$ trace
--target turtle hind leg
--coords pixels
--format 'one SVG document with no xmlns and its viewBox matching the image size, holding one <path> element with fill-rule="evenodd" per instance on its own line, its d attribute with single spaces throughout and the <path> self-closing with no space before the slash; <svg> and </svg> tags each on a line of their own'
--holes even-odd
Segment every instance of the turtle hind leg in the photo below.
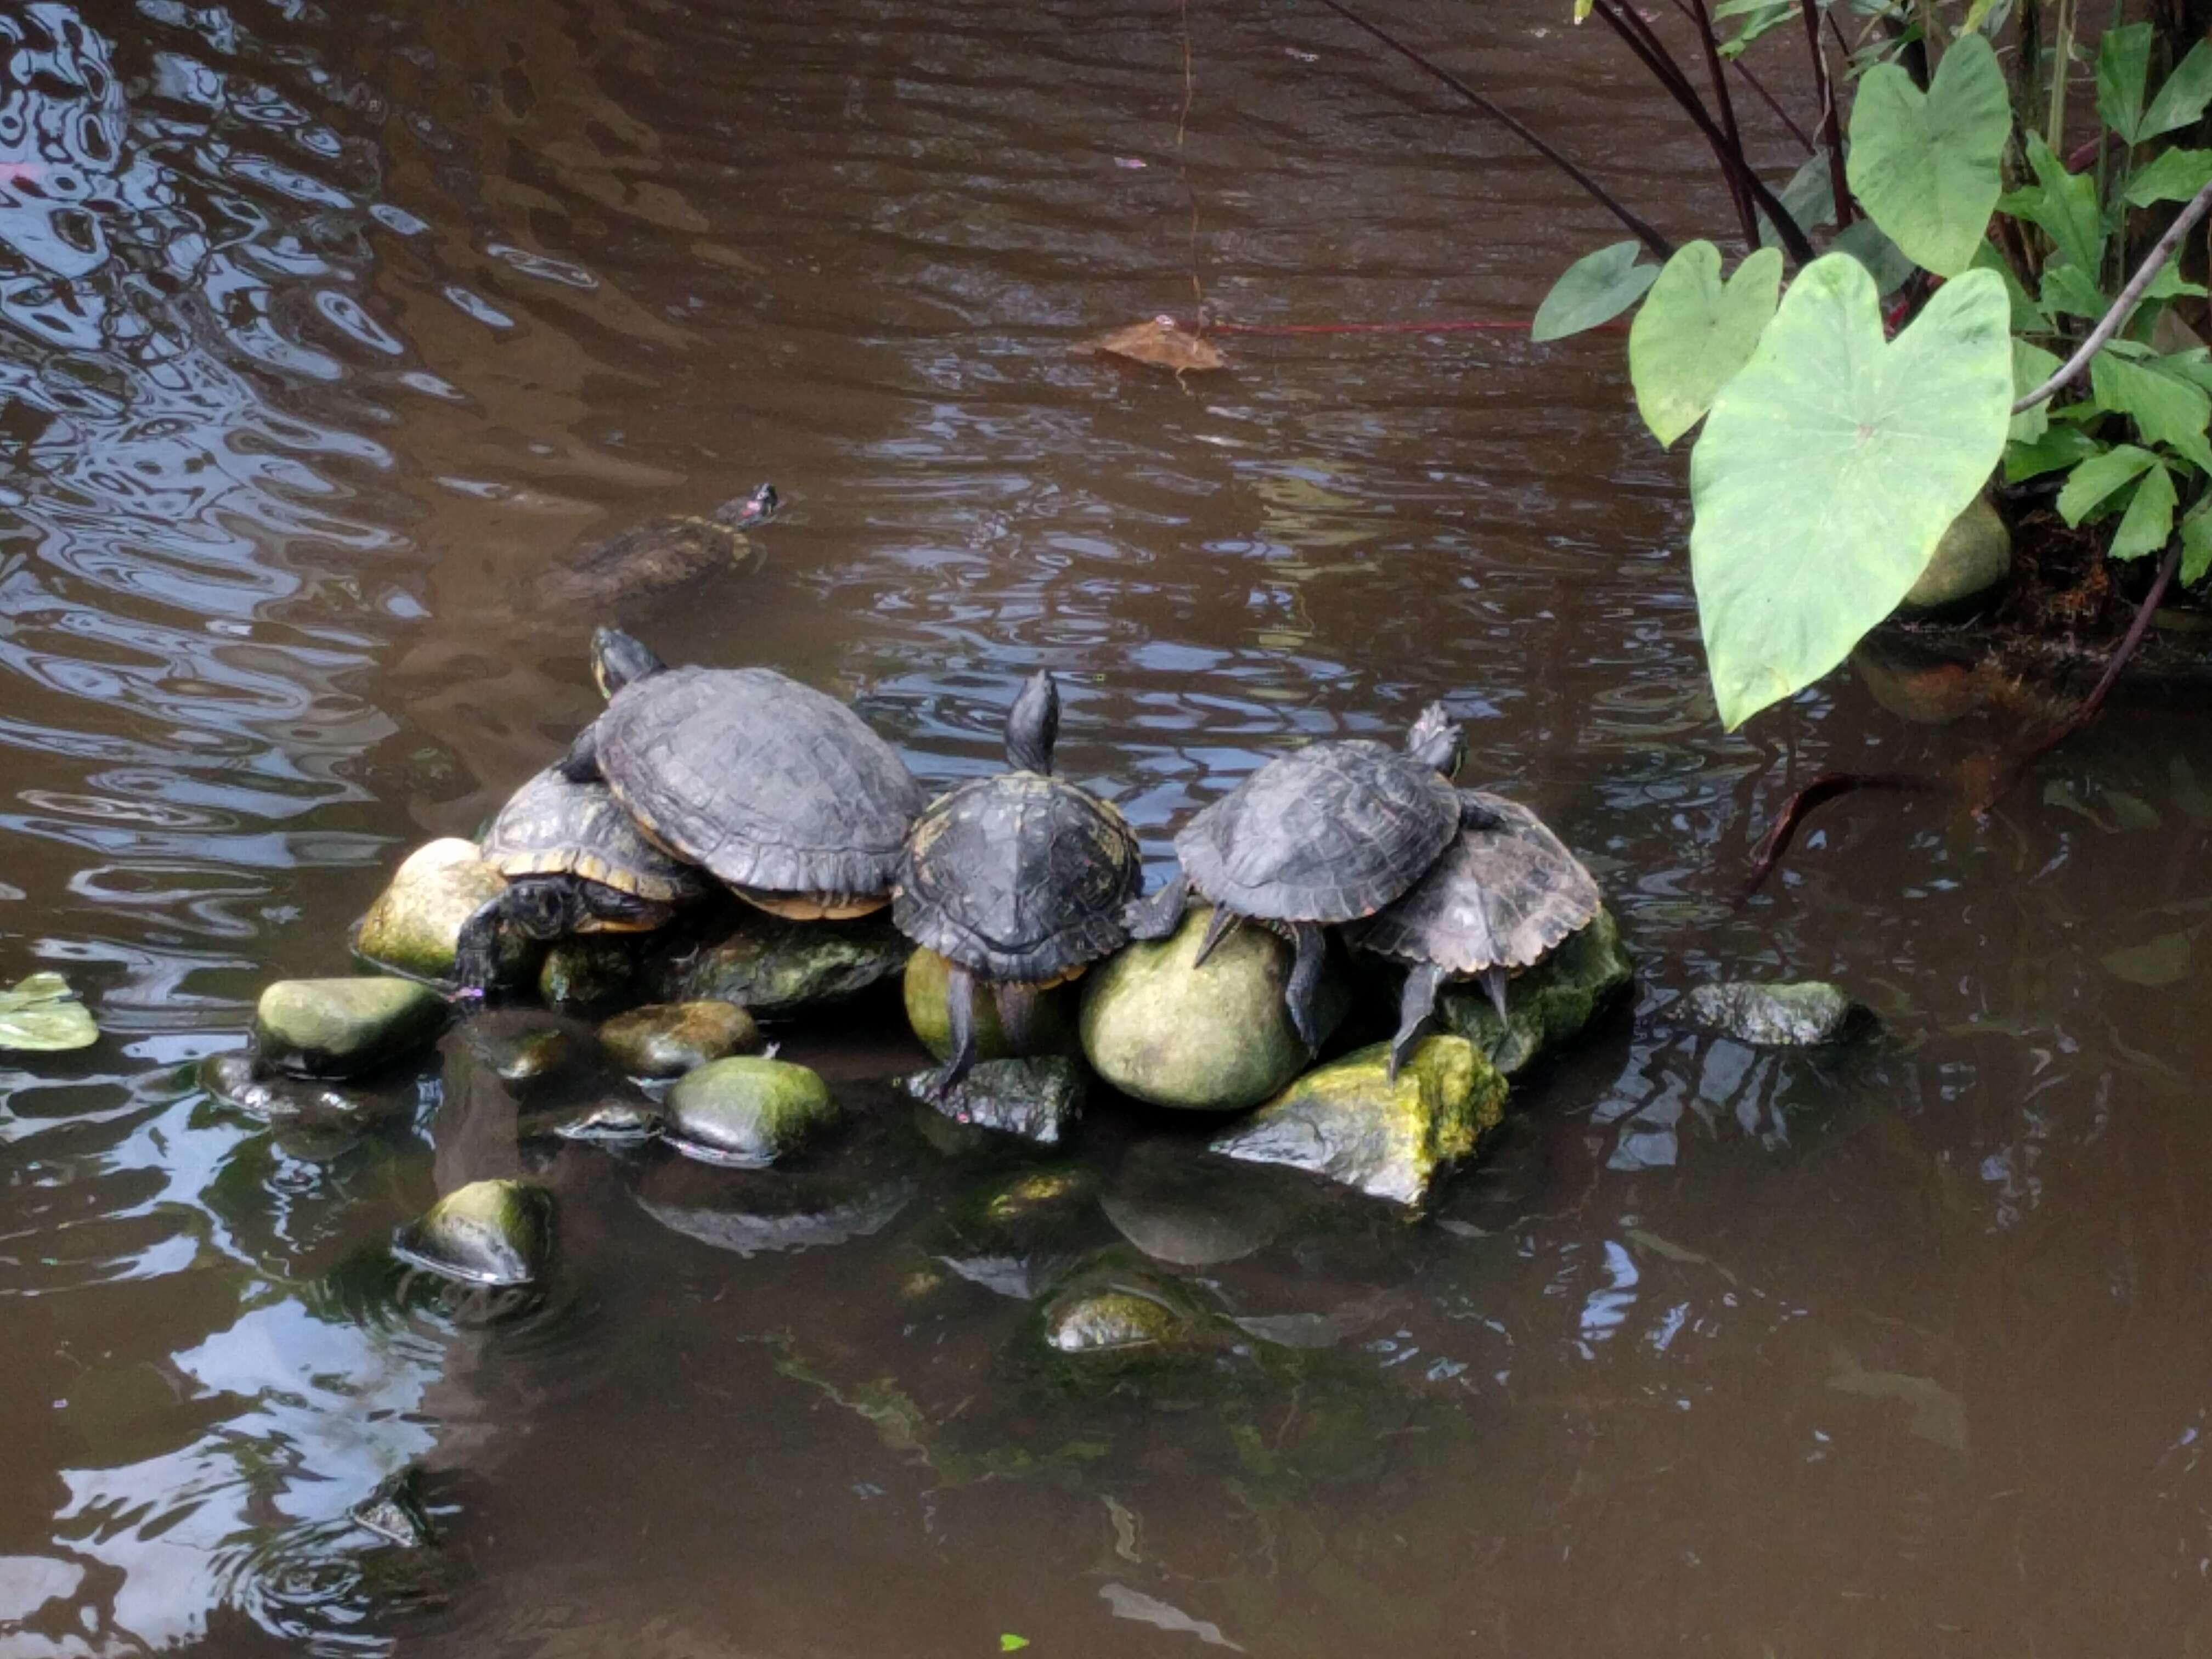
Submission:
<svg viewBox="0 0 2212 1659">
<path fill-rule="evenodd" d="M 1216 906 L 1212 912 L 1204 936 L 1193 961 L 1193 967 L 1202 967 L 1217 948 L 1244 920 L 1242 915 L 1223 906 Z"/>
<path fill-rule="evenodd" d="M 1286 1007 L 1297 1033 L 1310 1054 L 1318 1052 L 1322 1036 L 1319 1028 L 1318 993 L 1326 957 L 1326 937 L 1322 927 L 1313 921 L 1289 923 L 1295 948 L 1293 965 L 1285 994 Z"/>
<path fill-rule="evenodd" d="M 940 1103 L 967 1075 L 976 1060 L 974 977 L 968 969 L 955 963 L 949 964 L 945 995 L 950 1050 L 945 1065 L 927 1073 L 915 1085 L 917 1093 L 932 1103 Z"/>
<path fill-rule="evenodd" d="M 1415 1048 L 1422 1029 L 1433 1012 L 1434 1003 L 1443 978 L 1443 969 L 1432 963 L 1419 963 L 1408 970 L 1401 998 L 1401 1022 L 1389 1049 L 1387 1074 L 1393 1082 Z"/>
<path fill-rule="evenodd" d="M 1024 1057 L 1031 1052 L 1040 992 L 1035 985 L 1007 981 L 994 981 L 990 988 L 1002 1034 L 1010 1054 Z"/>
<path fill-rule="evenodd" d="M 1178 873 L 1149 897 L 1129 901 L 1121 912 L 1121 923 L 1133 939 L 1149 942 L 1164 939 L 1173 933 L 1181 922 L 1188 901 L 1188 885 L 1187 878 Z"/>
<path fill-rule="evenodd" d="M 604 781 L 596 749 L 596 721 L 582 730 L 573 742 L 568 752 L 556 765 L 556 769 L 571 782 L 584 783 Z"/>
<path fill-rule="evenodd" d="M 1492 965 L 1480 973 L 1479 980 L 1503 1024 L 1509 1020 L 1508 992 L 1510 973 L 1503 965 Z"/>
</svg>

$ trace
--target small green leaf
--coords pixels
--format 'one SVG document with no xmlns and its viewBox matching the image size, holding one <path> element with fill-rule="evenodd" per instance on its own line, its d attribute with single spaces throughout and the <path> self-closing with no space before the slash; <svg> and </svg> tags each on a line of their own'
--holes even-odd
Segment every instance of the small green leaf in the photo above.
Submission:
<svg viewBox="0 0 2212 1659">
<path fill-rule="evenodd" d="M 2140 125 L 2136 138 L 2138 143 L 2196 123 L 2212 102 L 2212 44 L 2200 40 L 2165 81 Z"/>
<path fill-rule="evenodd" d="M 2100 45 L 2096 70 L 2098 113 L 2106 125 L 2132 145 L 2137 141 L 2146 88 L 2153 30 L 2146 21 L 2106 30 Z"/>
<path fill-rule="evenodd" d="M 1561 275 L 1540 306 L 1531 328 L 1531 339 L 1540 343 L 1571 336 L 1612 320 L 1636 302 L 1657 277 L 1659 267 L 1635 264 L 1642 245 L 1632 240 L 1608 246 L 1577 260 Z"/>
<path fill-rule="evenodd" d="M 1772 247 L 1753 251 L 1724 283 L 1720 276 L 1721 256 L 1712 243 L 1700 240 L 1682 246 L 1662 270 L 1631 327 L 1628 364 L 1640 414 L 1662 446 L 1669 446 L 1703 418 L 1718 390 L 1747 362 L 1759 337 L 1777 307 L 1783 266 L 1782 254 Z"/>
<path fill-rule="evenodd" d="M 2146 442 L 2165 444 L 2206 471 L 2212 472 L 2212 442 L 2208 442 L 2207 428 L 2212 425 L 2212 396 L 2191 382 L 2109 352 L 2100 352 L 2091 362 L 2092 387 L 2097 402 L 2106 410 L 2126 416 Z"/>
<path fill-rule="evenodd" d="M 2015 334 L 2047 334 L 2053 331 L 2052 319 L 2031 298 L 2002 253 L 1986 240 L 1976 252 L 1972 268 L 1996 270 L 2005 285 L 2010 304 L 2011 326 Z"/>
<path fill-rule="evenodd" d="M 2129 179 L 2124 199 L 2133 206 L 2144 207 L 2164 201 L 2185 201 L 2195 196 L 2212 178 L 2212 150 L 2173 148 L 2160 152 Z"/>
<path fill-rule="evenodd" d="M 2108 951 L 2100 960 L 2106 970 L 2127 982 L 2150 988 L 2176 983 L 2188 975 L 2191 951 L 2190 936 L 2185 933 L 2177 932 L 2159 935 L 2143 945 Z"/>
<path fill-rule="evenodd" d="M 2089 513 L 2157 462 L 2154 454 L 2136 446 L 2123 445 L 2084 459 L 2075 467 L 2056 502 L 2057 510 L 2069 526 L 2077 526 Z"/>
<path fill-rule="evenodd" d="M 2042 385 L 2061 366 L 2061 360 L 2054 354 L 2015 337 L 2012 343 L 2014 401 Z M 2049 426 L 2047 400 L 2012 416 L 2008 438 L 2014 443 L 2033 443 L 2042 436 Z"/>
<path fill-rule="evenodd" d="M 2182 296 L 2203 297 L 2207 291 L 2203 286 L 2190 283 L 2182 276 L 2179 267 L 2179 255 L 2178 252 L 2153 277 L 2141 296 L 2143 302 Z M 2151 313 L 2139 311 L 2130 326 L 2136 327 Z"/>
<path fill-rule="evenodd" d="M 2109 557 L 2124 561 L 2163 550 L 2172 532 L 2177 495 L 2170 471 L 2163 462 L 2156 462 L 2142 475 L 2107 550 Z"/>
<path fill-rule="evenodd" d="M 1010 1653 L 1024 1649 L 1030 1644 L 1028 1638 L 1014 1633 L 1002 1633 L 1000 1638 L 1000 1649 L 1002 1653 Z M 1587 9 L 1591 0 L 1579 0 L 1577 21 L 1581 21 L 1580 14 Z"/>
<path fill-rule="evenodd" d="M 1970 33 L 1945 53 L 1924 95 L 1901 66 L 1887 64 L 1869 70 L 1860 86 L 1850 117 L 1847 182 L 1870 216 L 1906 256 L 1939 276 L 1955 276 L 1968 270 L 2001 194 L 2000 161 L 2013 125 L 2005 78 L 1987 39 Z"/>
<path fill-rule="evenodd" d="M 2055 425 L 2033 442 L 2009 443 L 2004 455 L 2004 476 L 2008 483 L 2018 483 L 2028 478 L 2070 467 L 2101 452 L 2101 446 L 2074 426 Z"/>
<path fill-rule="evenodd" d="M 1857 219 L 1834 238 L 1830 251 L 1847 254 L 1860 262 L 1875 279 L 1878 293 L 1885 297 L 1895 292 L 1914 276 L 1917 267 L 1869 217 Z"/>
<path fill-rule="evenodd" d="M 2093 279 L 2078 266 L 2069 264 L 2055 264 L 2044 270 L 2040 298 L 2042 308 L 2050 314 L 2101 318 L 2110 307 L 2110 301 L 2100 291 Z"/>
<path fill-rule="evenodd" d="M 2001 198 L 1998 209 L 2042 228 L 2065 259 L 2090 274 L 2101 269 L 2107 230 L 2098 200 L 2095 181 L 2090 175 L 2069 173 L 2039 134 L 2030 133 L 2025 144 L 2029 161 L 2038 180 L 2037 185 Z"/>
<path fill-rule="evenodd" d="M 2185 586 L 2194 586 L 2212 568 L 2212 495 L 2203 498 L 2182 519 L 2180 532 L 2184 552 L 2179 578 Z"/>
<path fill-rule="evenodd" d="M 0 992 L 0 1049 L 27 1051 L 62 1051 L 88 1047 L 98 1040 L 99 1030 L 89 1012 L 79 1002 L 61 974 L 43 972 L 27 976 L 10 990 Z"/>
</svg>

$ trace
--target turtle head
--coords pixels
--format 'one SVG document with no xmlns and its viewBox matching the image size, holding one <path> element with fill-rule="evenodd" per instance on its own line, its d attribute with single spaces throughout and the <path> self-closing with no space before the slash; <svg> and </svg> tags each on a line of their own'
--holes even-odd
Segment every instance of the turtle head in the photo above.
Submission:
<svg viewBox="0 0 2212 1659">
<path fill-rule="evenodd" d="M 773 483 L 762 483 L 748 495 L 724 503 L 712 515 L 716 521 L 735 530 L 744 531 L 765 523 L 776 514 L 781 504 L 780 496 Z"/>
<path fill-rule="evenodd" d="M 1060 707 L 1055 684 L 1048 672 L 1040 671 L 1026 682 L 1009 713 L 1005 729 L 1007 758 L 1017 769 L 1049 775 L 1059 722 Z"/>
<path fill-rule="evenodd" d="M 1406 752 L 1425 765 L 1433 768 L 1449 780 L 1455 778 L 1464 760 L 1467 747 L 1462 726 L 1452 720 L 1442 702 L 1433 702 L 1423 710 L 1408 731 Z"/>
<path fill-rule="evenodd" d="M 594 678 L 604 696 L 610 698 L 627 685 L 663 671 L 666 665 L 657 655 L 635 637 L 614 628 L 602 626 L 595 629 L 592 639 L 592 658 Z"/>
</svg>

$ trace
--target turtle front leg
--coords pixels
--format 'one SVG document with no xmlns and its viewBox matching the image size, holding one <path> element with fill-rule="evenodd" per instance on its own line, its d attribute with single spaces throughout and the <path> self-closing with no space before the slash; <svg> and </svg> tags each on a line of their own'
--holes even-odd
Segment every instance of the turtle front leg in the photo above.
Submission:
<svg viewBox="0 0 2212 1659">
<path fill-rule="evenodd" d="M 1188 879 L 1179 872 L 1149 897 L 1129 901 L 1121 913 L 1121 923 L 1133 939 L 1149 942 L 1162 939 L 1172 933 L 1181 922 L 1188 902 Z"/>
<path fill-rule="evenodd" d="M 454 1000 L 468 1009 L 480 1005 L 496 975 L 501 942 L 510 916 L 514 889 L 509 888 L 483 902 L 465 921 L 459 933 L 453 976 L 455 986 Z"/>
<path fill-rule="evenodd" d="M 578 733 L 568 752 L 557 765 L 557 769 L 570 782 L 585 783 L 604 781 L 596 750 L 596 720 Z"/>
<path fill-rule="evenodd" d="M 1434 1004 L 1444 976 L 1443 969 L 1433 963 L 1419 963 L 1408 970 L 1401 998 L 1401 1021 L 1388 1053 L 1387 1074 L 1394 1083 L 1402 1066 L 1411 1056 L 1422 1028 L 1433 1012 Z"/>
<path fill-rule="evenodd" d="M 1285 1005 L 1297 1035 L 1310 1054 L 1318 1053 L 1322 1036 L 1319 1030 L 1318 991 L 1326 957 L 1326 936 L 1321 926 L 1310 921 L 1289 923 L 1295 949 L 1292 969 L 1285 993 Z"/>
<path fill-rule="evenodd" d="M 1031 984 L 994 981 L 991 988 L 1000 1029 L 1010 1053 L 1018 1056 L 1027 1056 L 1031 1049 L 1039 994 L 1038 988 Z"/>
</svg>

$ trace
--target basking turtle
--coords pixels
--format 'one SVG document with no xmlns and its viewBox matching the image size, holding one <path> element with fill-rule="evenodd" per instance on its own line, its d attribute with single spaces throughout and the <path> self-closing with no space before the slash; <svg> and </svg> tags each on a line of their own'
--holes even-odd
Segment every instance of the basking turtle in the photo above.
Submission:
<svg viewBox="0 0 2212 1659">
<path fill-rule="evenodd" d="M 669 668 L 635 639 L 604 627 L 593 635 L 593 671 L 610 704 L 578 738 L 561 768 L 573 781 L 604 781 L 650 840 L 687 862 L 702 866 L 752 904 L 793 920 L 840 919 L 867 914 L 887 904 L 901 850 L 925 798 L 896 752 L 845 704 L 770 669 Z"/>
<path fill-rule="evenodd" d="M 482 991 L 492 975 L 502 930 L 544 942 L 580 933 L 647 931 L 661 926 L 684 904 L 708 890 L 702 875 L 649 842 L 604 783 L 571 781 L 556 766 L 538 773 L 511 797 L 488 828 L 480 849 L 483 859 L 509 878 L 507 888 L 472 914 L 459 934 L 455 976 L 464 989 Z"/>
<path fill-rule="evenodd" d="M 957 1085 L 975 1060 L 973 993 L 978 979 L 989 986 L 1011 1047 L 1025 1054 L 1036 993 L 1071 979 L 1127 941 L 1121 908 L 1141 888 L 1141 869 L 1134 835 L 1115 809 L 1050 772 L 1060 713 L 1057 689 L 1048 672 L 1030 678 L 1009 713 L 1005 730 L 1009 772 L 970 781 L 946 794 L 921 813 L 907 843 L 893 890 L 893 921 L 904 935 L 949 959 L 946 1000 L 952 1053 L 934 1081 L 940 1089 Z"/>
<path fill-rule="evenodd" d="M 655 519 L 584 550 L 544 574 L 536 583 L 536 597 L 543 605 L 567 611 L 599 609 L 670 592 L 720 568 L 750 568 L 760 556 L 744 533 L 772 519 L 781 503 L 774 485 L 763 483 L 745 496 L 725 503 L 707 515 L 676 515 Z"/>
<path fill-rule="evenodd" d="M 1506 988 L 1510 970 L 1528 967 L 1595 918 L 1601 902 L 1597 883 L 1580 861 L 1528 808 L 1495 794 L 1462 790 L 1461 828 L 1455 839 L 1408 891 L 1370 917 L 1346 927 L 1346 937 L 1357 947 L 1407 964 L 1399 1026 L 1389 1051 L 1389 1069 L 1393 1079 L 1431 1012 L 1438 990 L 1448 979 L 1478 979 L 1503 1018 L 1507 1015 Z"/>
<path fill-rule="evenodd" d="M 1127 918 L 1131 934 L 1144 940 L 1165 938 L 1179 922 L 1192 888 L 1216 907 L 1196 962 L 1202 963 L 1230 927 L 1246 916 L 1261 921 L 1290 937 L 1297 951 L 1285 999 L 1294 1025 L 1310 1051 L 1320 1046 L 1315 1000 L 1325 957 L 1324 927 L 1372 915 L 1408 889 L 1451 841 L 1462 818 L 1459 798 L 1449 782 L 1463 754 L 1463 735 L 1440 703 L 1430 705 L 1411 726 L 1403 752 L 1365 738 L 1323 741 L 1268 761 L 1226 796 L 1196 814 L 1174 840 L 1182 872 L 1158 892 L 1133 906 Z"/>
</svg>

